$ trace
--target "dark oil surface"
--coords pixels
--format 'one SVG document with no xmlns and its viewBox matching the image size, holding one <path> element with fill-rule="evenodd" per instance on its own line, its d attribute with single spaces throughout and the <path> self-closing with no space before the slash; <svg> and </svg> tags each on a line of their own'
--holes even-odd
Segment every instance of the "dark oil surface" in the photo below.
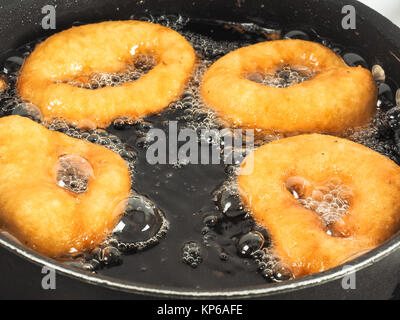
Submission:
<svg viewBox="0 0 400 320">
<path fill-rule="evenodd" d="M 213 213 L 221 215 L 213 201 L 213 191 L 221 185 L 228 177 L 224 165 L 188 165 L 178 168 L 172 165 L 151 165 L 147 163 L 144 150 L 135 146 L 136 137 L 135 129 L 120 131 L 110 128 L 110 131 L 118 136 L 137 151 L 138 157 L 136 164 L 135 189 L 138 193 L 144 195 L 153 201 L 166 215 L 170 223 L 170 229 L 166 237 L 155 247 L 141 253 L 124 256 L 122 266 L 100 270 L 100 273 L 119 278 L 158 285 L 175 286 L 189 288 L 214 289 L 231 288 L 265 283 L 264 279 L 257 273 L 257 266 L 252 261 L 238 257 L 236 243 L 239 236 L 251 230 L 253 224 L 251 219 L 246 220 L 226 221 L 219 232 L 218 241 L 223 249 L 229 256 L 227 261 L 220 260 L 221 248 L 201 246 L 203 262 L 195 269 L 182 262 L 182 248 L 185 243 L 192 241 L 203 244 L 202 230 L 205 226 L 203 222 L 204 216 Z M 166 129 L 160 124 L 165 119 L 175 120 L 180 111 L 166 113 L 160 116 L 154 116 L 149 120 L 159 128 Z"/>
</svg>

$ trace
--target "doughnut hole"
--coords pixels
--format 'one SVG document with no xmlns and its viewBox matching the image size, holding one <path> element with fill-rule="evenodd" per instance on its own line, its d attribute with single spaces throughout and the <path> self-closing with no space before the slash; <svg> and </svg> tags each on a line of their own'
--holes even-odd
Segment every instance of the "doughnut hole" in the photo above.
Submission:
<svg viewBox="0 0 400 320">
<path fill-rule="evenodd" d="M 311 80 L 318 73 L 306 67 L 293 66 L 286 64 L 274 71 L 258 71 L 245 73 L 244 77 L 248 80 L 264 85 L 277 88 L 287 88 L 296 84 Z"/>
<path fill-rule="evenodd" d="M 285 184 L 286 188 L 303 207 L 314 212 L 320 216 L 322 221 L 322 227 L 329 236 L 346 238 L 351 236 L 351 232 L 345 219 L 350 210 L 353 194 L 352 190 L 345 185 L 343 185 L 340 179 L 333 179 L 327 183 L 320 186 L 312 184 L 303 177 L 291 176 L 286 180 Z"/>
<path fill-rule="evenodd" d="M 157 64 L 157 59 L 154 55 L 148 54 L 136 54 L 133 58 L 131 63 L 127 65 L 126 69 L 124 71 L 117 73 L 107 73 L 95 72 L 88 76 L 84 75 L 80 75 L 72 80 L 65 82 L 77 87 L 95 90 L 106 87 L 112 87 L 121 86 L 125 83 L 132 82 L 137 80 L 151 71 Z"/>
</svg>

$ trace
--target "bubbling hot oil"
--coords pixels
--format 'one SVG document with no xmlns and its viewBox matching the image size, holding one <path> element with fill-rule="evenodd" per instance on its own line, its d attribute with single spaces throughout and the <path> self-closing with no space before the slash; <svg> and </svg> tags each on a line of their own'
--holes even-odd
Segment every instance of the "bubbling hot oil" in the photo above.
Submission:
<svg viewBox="0 0 400 320">
<path fill-rule="evenodd" d="M 301 177 L 289 177 L 286 182 L 286 188 L 301 205 L 305 208 L 316 213 L 321 218 L 323 226 L 329 236 L 343 237 L 348 236 L 342 227 L 340 231 L 335 226 L 339 225 L 344 226 L 343 217 L 350 212 L 350 202 L 353 196 L 352 190 L 341 182 L 340 179 L 333 179 L 324 185 L 322 186 L 312 186 L 310 182 Z"/>
<path fill-rule="evenodd" d="M 59 186 L 65 189 L 73 192 L 77 194 L 83 193 L 87 191 L 88 183 L 90 178 L 94 178 L 94 174 L 93 169 L 90 164 L 87 160 L 77 155 L 66 155 L 59 158 L 55 167 L 56 175 L 56 181 Z"/>
<path fill-rule="evenodd" d="M 320 215 L 326 225 L 328 226 L 335 222 L 339 221 L 341 218 L 349 212 L 350 205 L 348 200 L 351 196 L 351 192 L 348 187 L 341 185 L 337 185 L 332 183 L 325 187 L 318 187 L 313 191 L 312 195 L 304 199 L 299 199 L 299 203 L 303 205 L 307 209 L 315 211 L 319 215 Z"/>
<path fill-rule="evenodd" d="M 179 100 L 172 102 L 164 113 L 139 120 L 126 118 L 116 119 L 108 130 L 78 129 L 61 120 L 56 120 L 48 125 L 49 129 L 62 132 L 72 137 L 102 145 L 119 154 L 127 161 L 134 183 L 132 192 L 126 212 L 111 237 L 100 246 L 89 253 L 76 253 L 73 261 L 68 257 L 68 263 L 88 271 L 111 274 L 113 269 L 108 267 L 124 263 L 137 272 L 129 272 L 131 279 L 154 283 L 165 269 L 169 276 L 159 280 L 164 284 L 177 282 L 193 289 L 193 281 L 197 284 L 196 288 L 212 287 L 219 288 L 224 279 L 223 274 L 228 280 L 225 285 L 258 283 L 252 275 L 257 269 L 266 281 L 280 282 L 293 278 L 288 269 L 272 253 L 268 231 L 257 225 L 242 203 L 237 189 L 236 178 L 241 161 L 220 167 L 223 172 L 219 187 L 215 188 L 207 183 L 216 172 L 211 166 L 202 168 L 202 177 L 196 180 L 189 163 L 172 166 L 149 166 L 145 164 L 145 154 L 150 141 L 147 133 L 153 128 L 167 129 L 169 120 L 177 120 L 180 128 L 203 129 L 221 129 L 228 126 L 202 102 L 199 89 L 205 70 L 219 58 L 231 51 L 257 42 L 282 38 L 302 38 L 319 42 L 340 54 L 349 64 L 369 67 L 362 57 L 331 41 L 321 37 L 311 30 L 306 31 L 274 30 L 250 23 L 242 24 L 219 21 L 200 21 L 180 16 L 148 16 L 131 18 L 161 24 L 176 30 L 185 36 L 197 52 L 198 64 L 190 81 Z M 380 91 L 379 110 L 369 127 L 348 131 L 345 137 L 366 145 L 399 163 L 400 126 L 397 127 L 400 112 L 396 106 L 394 91 L 397 87 L 387 83 L 389 76 L 382 77 L 382 70 L 375 68 L 376 78 Z M 0 96 L 1 115 L 18 114 L 41 122 L 41 115 L 37 108 L 21 100 L 14 88 L 20 67 L 34 47 L 32 43 L 18 50 L 16 55 L 7 59 L 4 68 L 9 86 Z M 124 73 L 113 74 L 95 73 L 84 79 L 75 79 L 71 84 L 93 90 L 105 86 L 119 86 L 126 82 L 135 81 L 152 69 L 156 63 L 152 57 L 146 56 L 135 61 Z M 316 193 L 308 197 L 298 199 L 305 207 L 324 217 L 327 226 L 348 213 L 348 200 L 334 195 L 341 192 L 338 184 L 326 193 Z M 314 76 L 310 71 L 286 66 L 274 73 L 262 73 L 247 75 L 250 80 L 274 87 L 286 87 L 309 80 Z M 255 142 L 256 147 L 284 137 L 279 134 L 265 134 L 256 129 Z M 207 189 L 207 198 L 203 197 L 204 207 L 198 211 L 192 198 L 203 189 Z M 184 192 L 182 188 L 191 190 L 192 196 L 180 197 L 176 204 L 169 206 L 175 192 Z M 189 282 L 180 282 L 187 269 L 192 270 Z M 239 151 L 247 154 L 254 150 L 243 143 Z M 144 251 L 132 260 L 124 254 Z M 206 278 L 192 268 L 208 270 Z M 144 270 L 156 269 L 147 279 Z M 155 202 L 139 194 L 151 195 Z M 166 208 L 165 212 L 158 207 L 159 202 Z M 222 134 L 231 134 L 236 139 L 231 129 Z M 120 277 L 116 270 L 114 276 Z M 220 142 L 210 141 L 214 145 Z M 130 236 L 134 229 L 134 237 Z"/>
<path fill-rule="evenodd" d="M 81 78 L 77 80 L 68 81 L 69 84 L 79 87 L 93 90 L 106 87 L 111 87 L 120 86 L 125 83 L 132 82 L 137 80 L 141 77 L 149 72 L 153 69 L 156 64 L 156 58 L 150 55 L 143 55 L 139 54 L 134 56 L 133 63 L 129 65 L 124 72 L 111 74 L 98 72 L 92 74 L 86 78 Z"/>
<path fill-rule="evenodd" d="M 295 68 L 288 65 L 284 65 L 283 67 L 274 72 L 270 72 L 266 73 L 256 72 L 246 75 L 246 79 L 268 86 L 278 88 L 285 88 L 307 81 L 311 80 L 314 76 L 313 72 L 306 68 Z"/>
</svg>

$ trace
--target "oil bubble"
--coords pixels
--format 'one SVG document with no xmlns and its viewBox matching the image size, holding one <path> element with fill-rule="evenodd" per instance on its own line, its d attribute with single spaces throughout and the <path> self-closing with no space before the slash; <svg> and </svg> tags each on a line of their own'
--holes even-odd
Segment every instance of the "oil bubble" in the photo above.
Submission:
<svg viewBox="0 0 400 320">
<path fill-rule="evenodd" d="M 106 266 L 108 267 L 120 265 L 122 262 L 122 254 L 116 247 L 109 244 L 105 244 L 104 246 L 100 246 L 95 248 L 91 252 L 86 254 L 85 258 L 86 262 L 86 265 L 91 266 L 92 272 Z"/>
<path fill-rule="evenodd" d="M 206 216 L 203 220 L 203 223 L 208 227 L 215 227 L 217 225 L 218 221 L 218 217 L 214 215 L 210 215 Z"/>
<path fill-rule="evenodd" d="M 91 135 L 86 139 L 90 142 L 93 143 L 97 143 L 99 140 L 99 136 L 97 134 L 93 134 Z"/>
<path fill-rule="evenodd" d="M 54 120 L 49 127 L 49 129 L 55 131 L 65 133 L 69 130 L 69 128 L 68 124 L 64 121 L 58 120 Z"/>
<path fill-rule="evenodd" d="M 169 228 L 169 224 L 165 216 L 162 211 L 155 207 L 151 201 L 142 196 L 136 195 L 132 195 L 131 197 L 121 203 L 124 208 L 124 212 L 118 225 L 115 228 L 111 240 L 117 243 L 118 248 L 122 251 L 141 251 L 149 247 L 156 245 L 167 233 Z"/>
<path fill-rule="evenodd" d="M 135 124 L 135 122 L 128 118 L 118 118 L 113 121 L 113 127 L 117 130 L 124 130 L 128 129 Z"/>
<path fill-rule="evenodd" d="M 101 250 L 100 257 L 100 262 L 104 263 L 104 265 L 108 266 L 115 265 L 119 265 L 121 262 L 121 252 L 116 248 L 112 246 L 108 246 L 102 249 Z"/>
<path fill-rule="evenodd" d="M 7 58 L 5 62 L 3 67 L 3 71 L 8 74 L 14 73 L 18 71 L 21 67 L 24 61 L 24 58 L 19 56 L 14 56 Z"/>
<path fill-rule="evenodd" d="M 228 261 L 229 259 L 229 255 L 225 252 L 221 252 L 219 256 L 220 260 L 223 261 Z"/>
<path fill-rule="evenodd" d="M 241 237 L 238 243 L 237 249 L 239 254 L 244 257 L 251 257 L 252 254 L 262 248 L 264 244 L 264 238 L 262 234 L 256 231 L 252 231 Z"/>
<path fill-rule="evenodd" d="M 146 133 L 154 127 L 154 126 L 151 122 L 147 121 L 141 121 L 136 124 L 137 129 L 141 132 Z"/>
<path fill-rule="evenodd" d="M 400 108 L 396 107 L 394 107 L 387 112 L 386 116 L 387 122 L 389 126 L 392 130 L 399 130 L 400 128 Z"/>
<path fill-rule="evenodd" d="M 77 194 L 84 193 L 88 187 L 89 179 L 94 178 L 94 172 L 92 167 L 89 162 L 85 159 L 78 155 L 66 155 L 59 158 L 56 164 L 54 169 L 56 174 L 56 181 L 57 185 L 65 189 L 73 192 Z"/>
<path fill-rule="evenodd" d="M 137 137 L 134 143 L 137 148 L 142 149 L 146 148 L 148 142 L 148 138 L 145 136 L 140 136 L 138 137 Z"/>
<path fill-rule="evenodd" d="M 201 253 L 202 253 L 200 245 L 195 241 L 192 241 L 185 243 L 182 249 L 182 261 L 193 268 L 196 268 L 202 263 L 203 259 Z"/>
<path fill-rule="evenodd" d="M 233 192 L 230 190 L 222 190 L 217 196 L 217 203 L 218 209 L 228 217 L 232 218 L 244 215 L 246 214 L 240 198 L 238 194 Z"/>
<path fill-rule="evenodd" d="M 273 271 L 274 271 L 271 278 L 272 278 L 273 281 L 279 283 L 291 280 L 292 278 L 293 280 L 293 276 L 292 274 L 288 268 L 282 264 L 278 263 L 275 267 Z"/>
<path fill-rule="evenodd" d="M 342 185 L 340 181 L 329 182 L 326 186 L 321 186 L 315 187 L 310 197 L 303 194 L 299 194 L 300 198 L 298 198 L 299 203 L 303 205 L 307 209 L 311 210 L 317 213 L 322 219 L 327 228 L 327 232 L 333 236 L 337 236 L 337 233 L 329 229 L 332 224 L 341 222 L 343 216 L 349 212 L 350 206 L 349 202 L 353 195 L 352 191 L 346 185 Z"/>
<path fill-rule="evenodd" d="M 64 120 L 59 119 L 55 119 L 47 125 L 48 129 L 64 133 L 69 136 L 75 138 L 80 139 L 84 139 L 89 142 L 96 144 L 101 145 L 118 154 L 127 162 L 132 180 L 134 179 L 135 167 L 136 154 L 127 146 L 122 142 L 120 138 L 104 130 L 99 129 L 87 131 L 73 126 L 69 123 Z"/>
<path fill-rule="evenodd" d="M 376 82 L 384 82 L 386 78 L 385 72 L 383 68 L 379 65 L 374 65 L 372 68 L 372 73 L 373 77 Z"/>
<path fill-rule="evenodd" d="M 251 257 L 255 260 L 253 261 L 257 264 L 257 268 L 260 273 L 267 281 L 280 283 L 286 281 L 294 279 L 294 277 L 289 268 L 276 258 L 267 248 L 263 248 L 263 249 L 255 251 Z"/>
<path fill-rule="evenodd" d="M 88 270 L 86 271 L 91 271 L 93 272 L 101 268 L 101 264 L 98 260 L 94 259 L 90 259 L 92 260 L 87 261 L 85 265 L 84 264 L 84 269 Z"/>
<path fill-rule="evenodd" d="M 143 198 L 138 196 L 139 197 L 131 197 L 127 200 L 125 213 L 122 217 L 120 222 L 114 230 L 114 234 L 121 242 L 136 242 L 145 241 L 155 236 L 160 227 L 161 218 L 157 209 Z"/>
<path fill-rule="evenodd" d="M 204 235 L 205 235 L 209 233 L 210 231 L 211 233 L 211 229 L 207 226 L 203 228 L 202 227 L 201 234 Z"/>
</svg>

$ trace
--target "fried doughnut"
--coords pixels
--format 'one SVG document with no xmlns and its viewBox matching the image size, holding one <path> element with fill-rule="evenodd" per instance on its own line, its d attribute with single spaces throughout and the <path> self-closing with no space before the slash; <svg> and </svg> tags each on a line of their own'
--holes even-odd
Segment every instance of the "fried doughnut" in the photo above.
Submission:
<svg viewBox="0 0 400 320">
<path fill-rule="evenodd" d="M 391 237 L 400 227 L 400 167 L 389 159 L 357 143 L 331 136 L 313 134 L 293 137 L 270 143 L 253 152 L 254 170 L 250 175 L 238 175 L 239 189 L 243 202 L 253 214 L 256 221 L 267 229 L 271 238 L 273 252 L 282 262 L 288 266 L 296 277 L 322 272 L 339 265 L 376 247 Z M 314 206 L 305 207 L 303 199 L 313 198 L 318 203 L 325 194 L 329 196 L 333 195 L 348 203 L 347 212 L 342 215 L 337 214 L 336 219 L 331 219 L 328 226 Z M 336 190 L 336 193 L 329 194 L 329 190 Z M 343 186 L 341 190 L 334 186 Z"/>
<path fill-rule="evenodd" d="M 63 118 L 78 125 L 83 121 L 91 121 L 98 127 L 106 127 L 115 119 L 125 117 L 136 119 L 162 110 L 172 101 L 179 97 L 192 72 L 195 62 L 195 53 L 190 44 L 178 33 L 166 27 L 145 22 L 135 21 L 114 21 L 75 27 L 52 36 L 37 46 L 24 63 L 18 81 L 18 91 L 21 97 L 39 107 L 46 121 L 56 118 Z M 150 55 L 156 59 L 156 67 L 136 81 L 125 83 L 115 87 L 105 87 L 93 90 L 72 85 L 71 81 L 86 82 L 92 74 L 100 72 L 112 74 L 124 72 L 136 55 Z"/>
<path fill-rule="evenodd" d="M 131 184 L 130 175 L 125 161 L 116 154 L 106 148 L 66 136 L 62 133 L 50 131 L 30 119 L 17 116 L 0 118 L 0 228 L 7 231 L 26 245 L 48 256 L 57 257 L 75 250 L 79 251 L 91 248 L 103 240 L 115 228 L 124 208 L 119 204 L 129 197 Z M 89 175 L 86 192 L 76 193 L 61 187 L 57 182 L 57 170 L 60 164 L 59 160 L 69 156 L 86 160 L 92 171 Z"/>
<path fill-rule="evenodd" d="M 366 124 L 371 118 L 376 110 L 377 94 L 377 88 L 370 72 L 362 67 L 348 67 L 343 60 L 328 48 L 316 43 L 299 40 L 280 40 L 261 43 L 239 49 L 228 54 L 213 64 L 205 74 L 201 91 L 203 99 L 207 106 L 217 111 L 222 117 L 238 126 L 249 127 L 284 133 L 311 132 L 339 133 L 350 127 L 356 127 Z M 247 76 L 253 73 L 271 74 L 287 65 L 295 69 L 307 69 L 314 75 L 312 79 L 284 88 L 279 88 L 268 86 L 248 80 Z"/>
</svg>

